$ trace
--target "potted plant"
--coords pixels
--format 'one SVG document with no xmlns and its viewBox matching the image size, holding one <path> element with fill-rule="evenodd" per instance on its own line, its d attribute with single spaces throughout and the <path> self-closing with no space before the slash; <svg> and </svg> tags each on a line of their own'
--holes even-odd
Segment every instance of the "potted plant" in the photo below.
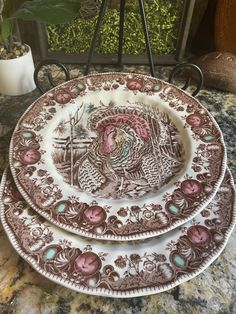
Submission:
<svg viewBox="0 0 236 314">
<path fill-rule="evenodd" d="M 0 93 L 13 96 L 26 94 L 36 88 L 33 79 L 34 66 L 31 49 L 27 44 L 23 44 L 16 42 L 13 35 L 18 19 L 26 21 L 37 21 L 45 23 L 55 24 L 66 23 L 75 18 L 78 14 L 80 6 L 80 0 L 34 0 L 28 1 L 0 0 Z M 16 4 L 20 2 L 18 6 Z"/>
</svg>

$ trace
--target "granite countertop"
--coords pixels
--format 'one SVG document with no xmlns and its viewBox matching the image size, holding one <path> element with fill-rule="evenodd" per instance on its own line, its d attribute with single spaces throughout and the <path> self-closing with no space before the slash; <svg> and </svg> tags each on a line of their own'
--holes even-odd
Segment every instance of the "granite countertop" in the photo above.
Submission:
<svg viewBox="0 0 236 314">
<path fill-rule="evenodd" d="M 234 230 L 222 254 L 202 273 L 193 279 L 184 283 L 169 291 L 150 296 L 126 299 L 114 299 L 87 295 L 70 290 L 52 282 L 40 275 L 14 251 L 0 223 L 0 313 L 40 313 L 44 314 L 51 313 L 81 313 L 95 313 L 99 314 L 106 313 L 145 313 L 149 314 L 156 313 L 236 313 L 236 234 Z M 236 176 L 236 152 L 235 148 L 236 138 L 236 95 L 222 92 L 211 89 L 204 89 L 198 94 L 197 99 L 212 113 L 223 132 L 228 154 L 228 165 L 235 180 Z M 6 97 L 0 96 L 0 175 L 8 162 L 8 148 L 11 135 L 16 123 L 27 107 L 41 94 L 36 90 L 24 96 L 14 97 Z M 156 77 L 166 80 L 171 69 L 167 67 L 156 67 Z M 148 67 L 141 66 L 139 67 L 125 67 L 124 71 L 148 74 Z M 79 67 L 71 67 L 71 76 L 76 77 L 82 74 Z M 111 71 L 112 68 L 99 68 L 95 69 L 100 72 Z"/>
</svg>

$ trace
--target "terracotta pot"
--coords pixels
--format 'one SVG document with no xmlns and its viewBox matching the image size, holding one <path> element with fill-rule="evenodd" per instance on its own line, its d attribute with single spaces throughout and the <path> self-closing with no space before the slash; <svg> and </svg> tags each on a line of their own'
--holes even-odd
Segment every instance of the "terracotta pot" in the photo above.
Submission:
<svg viewBox="0 0 236 314">
<path fill-rule="evenodd" d="M 27 44 L 28 52 L 26 55 L 17 58 L 6 60 L 0 60 L 0 93 L 11 96 L 16 96 L 23 95 L 30 92 L 36 88 L 33 77 L 34 71 L 34 64 L 32 56 L 31 49 Z"/>
</svg>

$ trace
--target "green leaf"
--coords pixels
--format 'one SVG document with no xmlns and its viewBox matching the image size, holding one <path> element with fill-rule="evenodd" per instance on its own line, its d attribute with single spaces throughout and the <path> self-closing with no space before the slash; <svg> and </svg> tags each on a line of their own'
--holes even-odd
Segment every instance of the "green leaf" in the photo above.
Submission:
<svg viewBox="0 0 236 314">
<path fill-rule="evenodd" d="M 10 35 L 12 30 L 13 25 L 13 21 L 9 19 L 7 19 L 3 20 L 0 24 L 1 30 L 1 36 L 3 40 L 7 39 Z"/>
<path fill-rule="evenodd" d="M 33 0 L 24 2 L 22 6 L 12 15 L 12 17 L 28 21 L 37 21 L 45 23 L 55 24 L 66 23 L 72 20 L 78 16 L 80 7 L 80 0 Z"/>
</svg>

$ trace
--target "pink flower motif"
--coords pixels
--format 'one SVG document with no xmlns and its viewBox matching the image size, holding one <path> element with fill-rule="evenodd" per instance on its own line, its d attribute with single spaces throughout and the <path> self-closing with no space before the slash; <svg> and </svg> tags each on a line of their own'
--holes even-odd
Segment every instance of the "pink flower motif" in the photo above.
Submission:
<svg viewBox="0 0 236 314">
<path fill-rule="evenodd" d="M 120 86 L 117 84 L 113 84 L 112 87 L 114 89 L 116 89 Z"/>
<path fill-rule="evenodd" d="M 200 163 L 202 161 L 200 157 L 194 157 L 193 160 L 194 163 Z"/>
<path fill-rule="evenodd" d="M 131 254 L 130 257 L 131 262 L 135 263 L 133 264 L 138 264 L 141 260 L 141 259 L 140 255 L 136 254 Z"/>
<path fill-rule="evenodd" d="M 128 213 L 126 209 L 122 207 L 122 209 L 121 207 L 117 213 L 119 216 L 123 217 L 127 216 Z"/>
<path fill-rule="evenodd" d="M 187 195 L 191 195 L 200 194 L 201 190 L 202 190 L 201 187 L 200 183 L 197 180 L 190 179 L 183 181 L 181 184 L 181 189 L 183 193 Z"/>
<path fill-rule="evenodd" d="M 49 178 L 48 176 L 45 180 L 46 183 L 50 185 L 51 184 L 55 181 L 54 180 L 53 178 L 49 176 Z"/>
<path fill-rule="evenodd" d="M 89 276 L 93 275 L 98 272 L 101 268 L 101 261 L 98 255 L 92 252 L 85 252 L 78 256 L 75 261 L 75 266 L 79 274 L 83 276 Z"/>
<path fill-rule="evenodd" d="M 198 225 L 194 226 L 191 226 L 187 231 L 187 235 L 189 239 L 194 245 L 199 246 L 203 246 L 207 244 L 211 241 L 211 234 L 209 230 L 204 226 Z"/>
<path fill-rule="evenodd" d="M 37 150 L 33 148 L 28 148 L 30 149 L 26 149 L 22 151 L 20 157 L 23 163 L 26 164 L 34 164 L 38 162 L 40 160 L 41 156 L 40 152 Z"/>
<path fill-rule="evenodd" d="M 40 177 L 46 176 L 47 175 L 47 171 L 42 169 L 40 169 L 37 171 L 37 175 Z"/>
<path fill-rule="evenodd" d="M 119 257 L 114 261 L 116 266 L 120 268 L 122 268 L 126 267 L 126 259 L 121 256 L 117 256 Z"/>
<path fill-rule="evenodd" d="M 134 214 L 138 214 L 141 210 L 139 206 L 131 206 L 130 210 L 131 208 L 131 210 Z"/>
<path fill-rule="evenodd" d="M 201 216 L 204 217 L 209 217 L 210 215 L 210 211 L 205 209 L 201 212 Z"/>
<path fill-rule="evenodd" d="M 201 171 L 202 167 L 201 169 L 201 166 L 197 165 L 193 165 L 192 168 L 195 172 L 197 172 Z"/>
<path fill-rule="evenodd" d="M 135 79 L 131 79 L 127 81 L 127 88 L 131 90 L 141 90 L 142 86 L 142 83 L 139 81 Z"/>
<path fill-rule="evenodd" d="M 196 127 L 200 126 L 202 123 L 202 119 L 201 115 L 194 113 L 196 114 L 192 114 L 188 116 L 186 120 L 188 124 L 192 125 L 190 126 Z"/>
<path fill-rule="evenodd" d="M 56 113 L 56 109 L 55 108 L 51 108 L 50 107 L 49 112 L 53 114 Z"/>
<path fill-rule="evenodd" d="M 106 218 L 106 213 L 104 209 L 102 207 L 95 205 L 96 206 L 91 206 L 87 208 L 84 212 L 84 219 L 90 224 L 94 225 L 98 225 L 104 222 Z"/>
<path fill-rule="evenodd" d="M 71 100 L 71 96 L 68 92 L 61 90 L 57 92 L 55 96 L 55 100 L 59 103 L 62 104 L 65 104 L 67 103 Z"/>
</svg>

